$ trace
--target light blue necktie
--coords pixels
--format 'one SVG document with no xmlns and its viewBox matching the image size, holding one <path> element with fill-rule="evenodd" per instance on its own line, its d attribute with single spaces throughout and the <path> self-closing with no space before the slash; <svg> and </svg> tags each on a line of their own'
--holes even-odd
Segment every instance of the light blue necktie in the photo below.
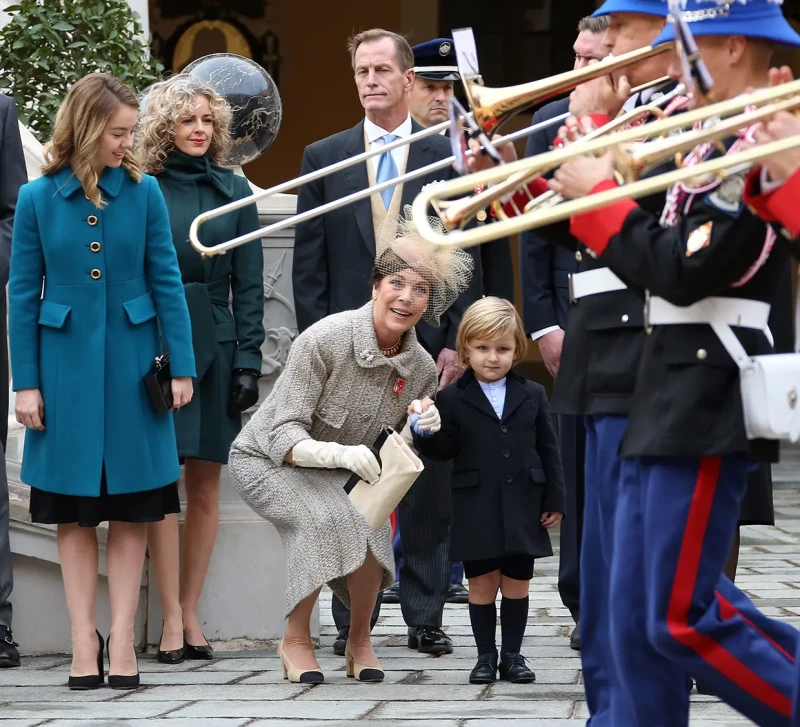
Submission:
<svg viewBox="0 0 800 727">
<path fill-rule="evenodd" d="M 398 171 L 391 151 L 383 153 L 380 157 L 377 171 L 376 180 L 378 184 L 394 179 L 398 176 Z M 385 209 L 389 208 L 395 187 L 389 187 L 380 193 L 384 203 Z M 392 134 L 387 134 L 382 137 L 385 145 L 389 144 L 400 137 Z"/>
</svg>

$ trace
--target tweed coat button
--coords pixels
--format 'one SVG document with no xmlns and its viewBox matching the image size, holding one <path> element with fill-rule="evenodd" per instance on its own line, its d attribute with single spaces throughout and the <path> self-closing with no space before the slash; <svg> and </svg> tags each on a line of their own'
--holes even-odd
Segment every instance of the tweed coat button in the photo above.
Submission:
<svg viewBox="0 0 800 727">
<path fill-rule="evenodd" d="M 508 484 L 514 483 L 513 482 L 513 476 L 509 475 L 508 474 L 505 478 L 505 482 Z"/>
<path fill-rule="evenodd" d="M 87 223 L 91 226 L 96 226 L 98 222 L 98 218 L 94 215 L 90 215 L 87 219 Z"/>
<path fill-rule="evenodd" d="M 94 280 L 99 280 L 102 276 L 102 272 L 98 269 L 92 269 L 90 273 L 91 278 Z"/>
<path fill-rule="evenodd" d="M 699 360 L 705 360 L 707 357 L 707 351 L 704 349 L 698 349 L 696 355 Z"/>
<path fill-rule="evenodd" d="M 89 247 L 92 252 L 96 253 L 100 251 L 101 249 L 101 244 L 96 241 L 91 243 Z"/>
</svg>

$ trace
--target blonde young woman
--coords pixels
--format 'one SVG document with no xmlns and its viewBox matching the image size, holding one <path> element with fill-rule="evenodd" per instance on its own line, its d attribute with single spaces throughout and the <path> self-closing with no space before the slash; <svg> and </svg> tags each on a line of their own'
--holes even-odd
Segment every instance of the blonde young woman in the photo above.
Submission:
<svg viewBox="0 0 800 727">
<path fill-rule="evenodd" d="M 434 361 L 417 340 L 414 328 L 422 318 L 433 325 L 469 283 L 473 261 L 467 253 L 453 250 L 438 252 L 414 235 L 413 228 L 402 223 L 398 236 L 378 241 L 371 302 L 356 310 L 333 314 L 307 329 L 294 342 L 286 365 L 271 394 L 234 442 L 230 457 L 230 474 L 245 502 L 278 528 L 287 557 L 286 629 L 279 651 L 285 676 L 292 682 L 315 683 L 324 681 L 311 641 L 310 617 L 321 588 L 326 582 L 351 610 L 351 622 L 346 651 L 347 674 L 361 681 L 383 681 L 384 675 L 370 642 L 370 618 L 378 591 L 394 582 L 394 566 L 389 523 L 373 531 L 352 505 L 343 488 L 352 472 L 373 483 L 381 473 L 379 463 L 369 448 L 384 426 L 403 427 L 411 401 L 434 395 L 438 378 Z"/>
<path fill-rule="evenodd" d="M 197 611 L 218 529 L 221 466 L 227 463 L 231 443 L 241 428 L 241 413 L 257 402 L 263 338 L 263 282 L 261 245 L 256 241 L 214 259 L 205 259 L 190 245 L 188 234 L 191 222 L 198 214 L 252 194 L 246 179 L 221 166 L 226 162 L 232 143 L 229 130 L 231 111 L 223 98 L 192 76 L 180 74 L 149 88 L 137 138 L 139 156 L 144 171 L 155 176 L 165 197 L 191 319 L 197 371 L 194 400 L 175 417 L 179 458 L 185 463 L 186 510 L 184 523 L 182 559 L 180 563 L 178 517 L 174 514 L 148 528 L 148 545 L 159 588 L 164 622 L 157 660 L 172 665 L 185 659 L 212 659 L 213 653 L 206 640 Z M 253 205 L 207 223 L 200 233 L 204 244 L 213 245 L 258 228 L 257 208 Z"/>
<path fill-rule="evenodd" d="M 105 74 L 90 74 L 71 87 L 57 115 L 41 178 L 21 187 L 15 217 L 9 283 L 9 335 L 17 420 L 27 427 L 21 479 L 31 486 L 30 511 L 33 522 L 58 524 L 58 547 L 71 626 L 73 655 L 68 684 L 73 689 L 93 689 L 103 684 L 103 639 L 95 628 L 98 563 L 97 524 L 108 520 L 107 562 L 112 624 L 106 645 L 109 657 L 108 686 L 123 689 L 139 686 L 133 631 L 145 551 L 146 525 L 180 509 L 176 483 L 180 475 L 171 413 L 156 414 L 142 380 L 162 351 L 159 326 L 170 354 L 174 408 L 179 409 L 191 400 L 195 368 L 189 319 L 163 197 L 155 180 L 143 174 L 131 153 L 138 109 L 135 95 L 117 79 Z"/>
</svg>

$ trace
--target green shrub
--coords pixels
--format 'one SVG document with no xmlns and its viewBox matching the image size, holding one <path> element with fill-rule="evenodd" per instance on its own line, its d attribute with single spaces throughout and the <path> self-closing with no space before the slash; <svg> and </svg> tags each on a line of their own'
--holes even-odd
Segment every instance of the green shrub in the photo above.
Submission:
<svg viewBox="0 0 800 727">
<path fill-rule="evenodd" d="M 137 92 L 158 80 L 164 66 L 149 57 L 147 44 L 141 39 L 142 27 L 125 0 L 24 0 L 5 9 L 13 18 L 0 32 L 0 90 L 14 97 L 21 119 L 42 143 L 49 138 L 58 107 L 72 84 L 88 73 L 102 71 L 115 75 Z"/>
</svg>

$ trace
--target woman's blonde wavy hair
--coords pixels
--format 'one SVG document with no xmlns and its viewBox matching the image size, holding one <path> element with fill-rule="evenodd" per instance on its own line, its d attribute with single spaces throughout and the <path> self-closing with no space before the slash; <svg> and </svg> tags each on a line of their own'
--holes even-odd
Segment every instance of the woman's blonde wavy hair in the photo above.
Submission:
<svg viewBox="0 0 800 727">
<path fill-rule="evenodd" d="M 88 199 L 98 208 L 103 208 L 106 204 L 98 187 L 99 178 L 92 166 L 104 129 L 111 117 L 122 104 L 138 110 L 137 99 L 133 91 L 115 77 L 104 73 L 92 73 L 77 81 L 69 90 L 57 113 L 51 139 L 44 148 L 45 163 L 42 167 L 42 174 L 53 174 L 68 165 L 72 166 L 73 175 L 79 180 Z M 122 164 L 137 183 L 141 180 L 141 169 L 131 150 L 125 152 Z"/>
<path fill-rule="evenodd" d="M 166 158 L 175 148 L 174 143 L 178 122 L 193 112 L 193 105 L 197 96 L 202 95 L 208 98 L 212 116 L 213 131 L 209 152 L 215 164 L 222 165 L 228 161 L 232 146 L 230 127 L 232 113 L 229 105 L 223 97 L 197 78 L 188 74 L 177 74 L 150 87 L 143 98 L 137 141 L 138 157 L 144 172 L 154 175 L 162 171 Z"/>
</svg>

